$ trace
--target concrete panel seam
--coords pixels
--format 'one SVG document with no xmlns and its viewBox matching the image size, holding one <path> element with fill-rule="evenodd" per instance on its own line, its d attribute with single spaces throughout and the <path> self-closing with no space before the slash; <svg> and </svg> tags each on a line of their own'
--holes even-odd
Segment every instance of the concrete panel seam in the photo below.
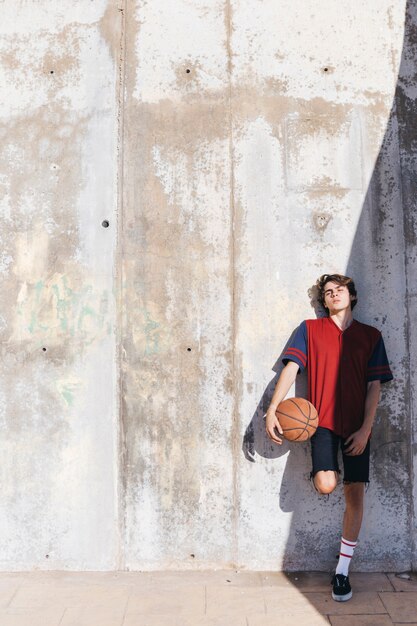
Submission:
<svg viewBox="0 0 417 626">
<path fill-rule="evenodd" d="M 233 401 L 232 406 L 232 417 L 231 440 L 233 483 L 232 506 L 232 547 L 231 552 L 234 565 L 238 563 L 238 531 L 237 527 L 239 518 L 238 509 L 238 493 L 239 489 L 238 482 L 238 457 L 240 450 L 238 443 L 239 429 L 239 417 L 238 413 L 239 405 L 236 390 L 236 373 L 235 369 L 236 359 L 236 333 L 237 325 L 236 312 L 235 267 L 235 209 L 234 186 L 234 157 L 233 126 L 232 57 L 231 41 L 232 31 L 232 13 L 231 0 L 226 0 L 226 13 L 225 17 L 227 30 L 226 47 L 228 58 L 228 77 L 229 85 L 228 89 L 229 101 L 229 150 L 230 172 L 230 197 L 231 223 L 230 281 L 231 285 L 231 303 L 232 345 L 231 368 Z"/>
<path fill-rule="evenodd" d="M 116 184 L 117 199 L 116 212 L 116 226 L 117 232 L 116 241 L 117 248 L 115 256 L 115 271 L 116 313 L 117 326 L 116 331 L 117 342 L 116 349 L 117 379 L 116 416 L 117 422 L 116 427 L 117 433 L 116 438 L 117 452 L 116 457 L 117 461 L 117 509 L 118 545 L 116 569 L 125 569 L 124 535 L 125 529 L 124 484 L 123 475 L 125 452 L 122 411 L 122 398 L 123 382 L 122 378 L 123 322 L 123 312 L 122 308 L 123 298 L 123 230 L 122 226 L 123 206 L 123 170 L 124 112 L 125 75 L 126 27 L 127 0 L 116 0 L 117 8 L 120 18 L 120 34 L 118 64 L 117 107 Z"/>
</svg>

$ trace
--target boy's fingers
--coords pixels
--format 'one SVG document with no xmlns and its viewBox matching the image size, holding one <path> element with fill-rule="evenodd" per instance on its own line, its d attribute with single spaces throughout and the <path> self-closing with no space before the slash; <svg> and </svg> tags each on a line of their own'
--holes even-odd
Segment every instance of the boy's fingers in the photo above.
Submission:
<svg viewBox="0 0 417 626">
<path fill-rule="evenodd" d="M 279 443 L 281 440 L 274 434 L 268 433 L 271 440 L 277 443 Z"/>
<path fill-rule="evenodd" d="M 278 420 L 277 420 L 275 425 L 278 431 L 281 435 L 283 435 L 283 431 L 281 426 Z"/>
<path fill-rule="evenodd" d="M 274 433 L 277 440 L 281 443 L 282 443 L 282 438 L 277 436 L 276 431 L 277 426 L 275 426 L 274 429 Z M 278 430 L 280 435 L 284 434 L 283 433 L 281 428 L 279 426 Z"/>
<path fill-rule="evenodd" d="M 275 434 L 274 430 L 270 431 L 271 430 L 267 430 L 268 435 L 272 441 L 273 440 L 276 443 L 281 444 L 282 442 L 282 440 Z"/>
<path fill-rule="evenodd" d="M 359 447 L 356 451 L 355 445 L 352 444 L 349 448 L 345 450 L 345 454 L 350 455 L 355 455 L 359 454 Z"/>
</svg>

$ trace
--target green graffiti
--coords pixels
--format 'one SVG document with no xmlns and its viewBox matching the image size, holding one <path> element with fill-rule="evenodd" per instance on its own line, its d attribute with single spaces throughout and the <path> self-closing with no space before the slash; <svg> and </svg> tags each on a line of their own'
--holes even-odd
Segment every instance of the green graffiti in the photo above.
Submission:
<svg viewBox="0 0 417 626">
<path fill-rule="evenodd" d="M 42 292 L 44 287 L 43 281 L 39 281 L 34 285 L 35 291 L 35 302 L 36 306 L 35 310 L 31 310 L 31 316 L 30 323 L 28 327 L 29 332 L 34 333 L 38 325 L 37 320 L 37 314 L 39 310 L 39 304 L 41 301 Z"/>
<path fill-rule="evenodd" d="M 65 388 L 61 393 L 65 400 L 68 406 L 70 406 L 73 404 L 73 400 L 74 400 L 72 392 L 67 388 Z"/>
<path fill-rule="evenodd" d="M 96 335 L 91 326 L 84 328 L 85 319 L 91 320 L 95 329 L 104 330 L 111 335 L 112 327 L 108 322 L 108 290 L 101 292 L 99 302 L 95 302 L 98 294 L 94 293 L 93 285 L 85 285 L 77 292 L 68 285 L 68 277 L 64 275 L 54 284 L 45 284 L 42 280 L 29 287 L 32 291 L 33 297 L 28 301 L 32 303 L 31 310 L 27 311 L 28 299 L 17 304 L 17 315 L 29 318 L 26 328 L 32 334 L 41 332 L 44 340 L 47 332 L 56 332 L 56 323 L 49 326 L 41 323 L 40 317 L 42 313 L 50 307 L 53 301 L 55 318 L 58 323 L 59 330 L 67 335 L 74 336 L 77 332 L 88 336 L 83 337 L 84 345 L 88 345 L 97 339 Z"/>
<path fill-rule="evenodd" d="M 159 344 L 160 334 L 157 332 L 153 332 L 160 327 L 160 324 L 151 318 L 149 311 L 143 310 L 145 321 L 144 327 L 145 337 L 145 354 L 149 355 L 159 353 Z"/>
<path fill-rule="evenodd" d="M 87 306 L 83 306 L 78 320 L 78 330 L 82 330 L 82 328 L 83 322 L 85 317 L 88 316 L 92 318 L 98 318 L 98 317 L 95 312 L 91 307 Z"/>
</svg>

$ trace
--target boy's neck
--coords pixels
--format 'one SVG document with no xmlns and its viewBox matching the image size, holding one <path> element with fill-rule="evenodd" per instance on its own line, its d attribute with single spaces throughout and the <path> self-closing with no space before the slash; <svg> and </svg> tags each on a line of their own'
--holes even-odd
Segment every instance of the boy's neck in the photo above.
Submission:
<svg viewBox="0 0 417 626">
<path fill-rule="evenodd" d="M 353 321 L 353 315 L 350 308 L 338 312 L 330 316 L 337 326 L 343 331 L 349 327 Z"/>
</svg>

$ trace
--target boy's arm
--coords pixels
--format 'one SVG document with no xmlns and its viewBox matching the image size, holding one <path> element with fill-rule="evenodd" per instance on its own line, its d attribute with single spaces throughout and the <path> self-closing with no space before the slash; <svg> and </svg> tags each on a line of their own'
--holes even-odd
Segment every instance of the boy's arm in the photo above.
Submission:
<svg viewBox="0 0 417 626">
<path fill-rule="evenodd" d="M 364 419 L 361 428 L 350 436 L 346 441 L 346 446 L 350 444 L 345 450 L 345 454 L 352 455 L 352 456 L 362 454 L 367 444 L 372 428 L 376 413 L 376 411 L 380 397 L 381 380 L 376 380 L 368 382 L 366 400 L 365 398 Z"/>
<path fill-rule="evenodd" d="M 282 435 L 283 432 L 278 419 L 275 414 L 276 409 L 285 397 L 296 378 L 299 367 L 299 365 L 293 361 L 289 361 L 282 371 L 279 377 L 268 409 L 266 415 L 266 432 L 272 441 L 277 444 L 282 444 L 282 439 L 277 434 L 276 429 Z"/>
<path fill-rule="evenodd" d="M 376 413 L 376 411 L 379 401 L 380 397 L 381 381 L 376 379 L 375 381 L 368 382 L 368 386 L 367 393 L 365 401 L 364 420 L 361 428 L 369 436 L 371 432 Z"/>
</svg>

